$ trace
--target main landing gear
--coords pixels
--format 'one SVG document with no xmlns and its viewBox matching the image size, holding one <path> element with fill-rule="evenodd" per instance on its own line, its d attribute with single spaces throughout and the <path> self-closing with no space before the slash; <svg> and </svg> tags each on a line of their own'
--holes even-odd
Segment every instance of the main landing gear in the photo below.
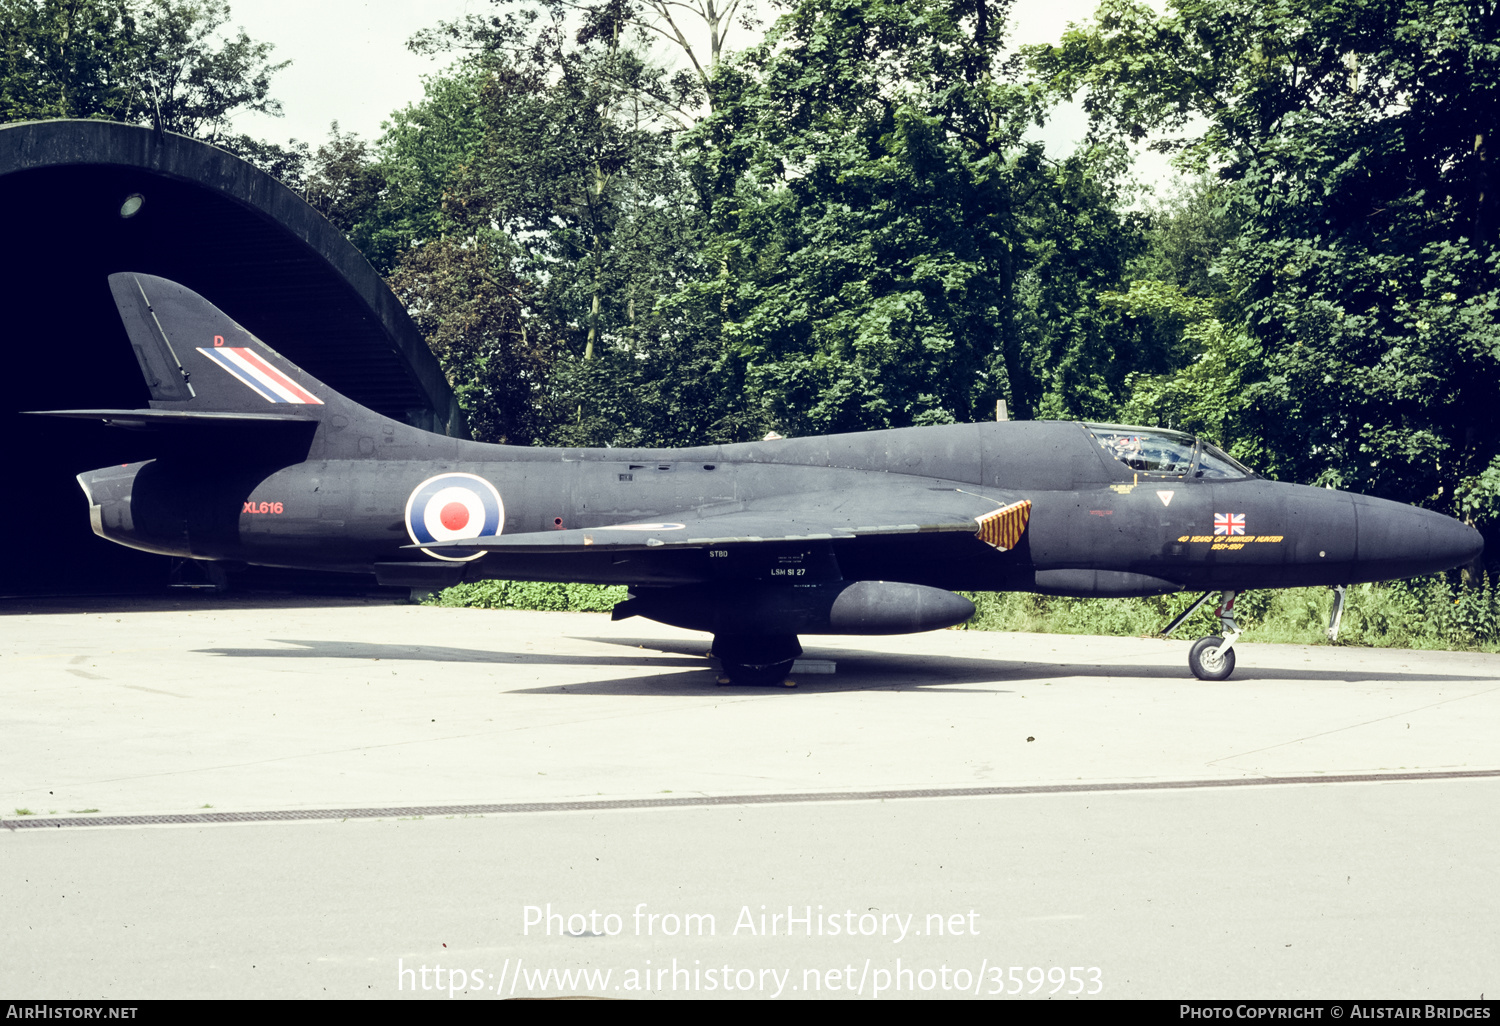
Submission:
<svg viewBox="0 0 1500 1026">
<path fill-rule="evenodd" d="M 1208 681 L 1223 681 L 1231 675 L 1235 666 L 1234 644 L 1242 634 L 1234 618 L 1233 608 L 1236 592 L 1232 590 L 1220 592 L 1220 603 L 1215 612 L 1221 626 L 1221 636 L 1210 636 L 1198 639 L 1189 650 L 1188 666 L 1197 678 Z M 1201 606 L 1213 592 L 1206 592 L 1162 632 L 1167 637 Z"/>
<path fill-rule="evenodd" d="M 731 684 L 754 686 L 783 686 L 796 658 L 803 653 L 796 635 L 732 635 L 720 634 L 713 637 L 712 654 L 720 659 L 724 675 Z"/>
</svg>

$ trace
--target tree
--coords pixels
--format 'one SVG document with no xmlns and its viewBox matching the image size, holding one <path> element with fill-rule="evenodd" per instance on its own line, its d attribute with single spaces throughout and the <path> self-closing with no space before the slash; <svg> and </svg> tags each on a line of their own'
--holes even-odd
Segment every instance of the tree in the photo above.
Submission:
<svg viewBox="0 0 1500 1026">
<path fill-rule="evenodd" d="M 269 96 L 271 77 L 291 62 L 270 63 L 272 44 L 253 42 L 242 28 L 234 36 L 220 33 L 231 12 L 226 0 L 154 0 L 138 9 L 132 42 L 137 53 L 135 74 L 144 111 L 163 129 L 216 142 L 236 113 L 256 112 L 279 116 L 282 104 Z"/>
<path fill-rule="evenodd" d="M 279 115 L 280 103 L 269 96 L 271 77 L 289 64 L 270 62 L 271 44 L 253 42 L 243 30 L 231 36 L 221 31 L 231 12 L 225 0 L 0 0 L 0 121 L 46 118 L 101 118 L 158 125 L 162 129 L 217 142 L 234 115 L 247 110 Z"/>
<path fill-rule="evenodd" d="M 485 245 L 438 240 L 410 253 L 389 281 L 444 369 L 462 407 L 467 411 L 471 435 L 479 441 L 525 445 L 534 442 L 547 423 L 547 386 L 556 347 L 544 324 L 523 315 L 527 289 Z"/>
<path fill-rule="evenodd" d="M 303 191 L 311 152 L 310 146 L 306 143 L 293 139 L 284 145 L 238 133 L 219 137 L 215 144 L 275 178 L 294 191 Z"/>
<path fill-rule="evenodd" d="M 1254 370 L 1238 384 L 1238 421 L 1288 477 L 1427 503 L 1481 518 L 1500 515 L 1494 486 L 1500 462 L 1500 284 L 1489 146 L 1500 103 L 1500 12 L 1491 1 L 1316 0 L 1292 6 L 1237 0 L 1182 0 L 1165 16 L 1128 0 L 1106 0 L 1091 23 L 1071 31 L 1057 47 L 1032 50 L 1033 65 L 1063 94 L 1085 89 L 1097 133 L 1138 137 L 1166 130 L 1185 167 L 1211 169 L 1232 186 L 1243 217 L 1224 267 L 1240 287 L 1243 332 L 1255 349 Z"/>
<path fill-rule="evenodd" d="M 616 230 L 668 183 L 659 180 L 670 159 L 671 126 L 651 98 L 667 95 L 664 72 L 648 63 L 626 37 L 628 4 L 602 4 L 574 34 L 565 20 L 569 4 L 549 3 L 545 18 L 532 9 L 445 27 L 473 52 L 464 62 L 484 143 L 470 153 L 462 174 L 450 179 L 446 199 L 455 223 L 505 234 L 528 260 L 544 267 L 549 279 L 560 270 L 567 284 L 549 291 L 558 296 L 585 280 L 588 299 L 584 353 L 590 359 L 601 328 L 610 254 Z M 420 50 L 435 45 L 421 37 L 412 44 Z M 571 266 L 584 272 L 576 279 L 564 269 Z"/>
<path fill-rule="evenodd" d="M 567 444 L 662 444 L 691 440 L 700 425 L 696 404 L 680 401 L 688 386 L 664 386 L 660 378 L 684 371 L 699 334 L 677 306 L 661 305 L 697 261 L 692 195 L 672 149 L 673 120 L 650 98 L 664 94 L 663 72 L 642 58 L 624 32 L 574 31 L 558 11 L 545 15 L 519 11 L 485 24 L 479 41 L 449 74 L 428 80 L 426 100 L 397 115 L 378 147 L 377 172 L 385 185 L 379 202 L 354 230 L 354 238 L 368 238 L 378 266 L 401 268 L 437 243 L 487 253 L 498 272 L 515 277 L 528 330 L 556 341 L 545 409 L 557 420 L 536 436 Z"/>
<path fill-rule="evenodd" d="M 138 67 L 139 52 L 133 41 L 134 18 L 127 0 L 0 0 L 0 119 L 6 122 L 70 117 L 136 120 L 143 108 Z"/>
<path fill-rule="evenodd" d="M 524 316 L 559 340 L 546 407 L 558 420 L 540 436 L 565 444 L 688 444 L 758 437 L 770 429 L 800 433 L 989 418 L 1002 397 L 1017 415 L 1100 415 L 1119 403 L 1130 370 L 1169 370 L 1163 351 L 1091 301 L 1098 292 L 1120 289 L 1122 269 L 1140 244 L 1140 225 L 1119 211 L 1120 152 L 1099 146 L 1057 162 L 1023 136 L 1045 113 L 1046 96 L 1002 75 L 1004 3 L 987 0 L 808 0 L 791 6 L 760 47 L 720 60 L 698 84 L 708 91 L 699 125 L 680 133 L 679 81 L 644 57 L 642 21 L 651 4 L 580 0 L 504 8 L 490 18 L 442 27 L 442 43 L 467 53 L 453 73 L 429 81 L 427 100 L 398 116 L 378 148 L 383 197 L 363 226 L 384 266 L 393 267 L 440 240 L 487 251 L 525 284 Z"/>
<path fill-rule="evenodd" d="M 1124 330 L 1140 337 L 1139 344 L 1160 353 L 1168 369 L 1163 373 L 1137 371 L 1127 376 L 1126 399 L 1114 418 L 1125 423 L 1155 424 L 1192 431 L 1227 447 L 1235 457 L 1263 472 L 1275 472 L 1279 455 L 1267 450 L 1243 421 L 1243 394 L 1261 367 L 1258 348 L 1248 338 L 1239 301 L 1242 283 L 1230 277 L 1228 257 L 1242 227 L 1233 185 L 1206 174 L 1186 181 L 1168 200 L 1147 211 L 1143 248 L 1126 269 L 1127 289 L 1099 294 L 1099 307 L 1118 318 Z"/>
<path fill-rule="evenodd" d="M 514 12 L 521 0 L 491 0 L 492 6 L 506 10 L 486 16 L 471 14 L 420 33 L 410 43 L 415 51 L 429 53 L 456 48 L 477 52 L 518 51 L 517 21 L 533 17 L 538 9 L 548 12 L 556 24 L 571 19 L 578 25 L 576 40 L 584 44 L 609 36 L 618 41 L 629 31 L 633 50 L 648 54 L 653 43 L 664 40 L 686 58 L 692 71 L 661 77 L 650 96 L 680 116 L 683 128 L 697 118 L 697 105 L 713 103 L 712 80 L 725 51 L 729 35 L 736 24 L 747 32 L 758 26 L 755 0 L 529 0 L 523 14 Z M 707 47 L 694 42 L 695 20 L 707 34 Z"/>
<path fill-rule="evenodd" d="M 378 203 L 357 222 L 353 234 L 363 241 L 362 250 L 376 268 L 389 275 L 407 251 L 445 237 L 471 235 L 470 224 L 481 223 L 463 204 L 458 195 L 486 143 L 482 96 L 487 76 L 482 70 L 463 63 L 450 74 L 425 79 L 423 100 L 393 114 L 375 148 L 374 162 L 383 184 Z"/>
<path fill-rule="evenodd" d="M 722 320 L 727 361 L 746 381 L 749 428 L 805 433 L 989 418 L 1002 397 L 1020 417 L 1063 407 L 1047 401 L 1072 387 L 1057 358 L 1105 348 L 1095 323 L 1073 316 L 1083 293 L 1116 285 L 1124 254 L 1110 177 L 1120 164 L 1102 150 L 1053 163 L 1024 134 L 1045 116 L 1044 96 L 1001 75 L 1005 4 L 971 0 L 802 0 L 775 23 L 762 44 L 726 64 L 714 80 L 714 111 L 692 135 L 695 174 L 712 216 L 720 275 L 699 287 L 713 295 Z"/>
<path fill-rule="evenodd" d="M 382 169 L 377 165 L 369 145 L 355 133 L 342 133 L 336 120 L 331 124 L 329 138 L 310 157 L 302 188 L 305 200 L 363 250 L 371 241 L 361 230 L 380 202 L 387 185 Z"/>
</svg>

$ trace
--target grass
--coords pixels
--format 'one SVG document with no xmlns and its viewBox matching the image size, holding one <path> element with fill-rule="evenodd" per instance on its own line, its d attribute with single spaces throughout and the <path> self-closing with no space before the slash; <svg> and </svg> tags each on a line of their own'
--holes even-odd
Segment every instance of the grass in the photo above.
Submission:
<svg viewBox="0 0 1500 1026">
<path fill-rule="evenodd" d="M 1500 591 L 1491 575 L 1466 586 L 1456 574 L 1349 587 L 1338 644 L 1352 646 L 1500 652 Z M 1155 635 L 1197 598 L 1196 592 L 1134 599 L 1086 599 L 1051 597 L 1019 592 L 965 593 L 976 604 L 976 615 L 961 629 L 1120 636 Z M 1236 618 L 1248 641 L 1301 644 L 1328 644 L 1326 633 L 1334 593 L 1329 587 L 1247 591 L 1236 598 Z M 558 611 L 607 612 L 626 597 L 625 586 L 484 581 L 446 589 L 426 602 L 437 606 Z M 1211 599 L 1177 630 L 1176 636 L 1190 638 L 1219 633 Z"/>
<path fill-rule="evenodd" d="M 1348 590 L 1338 643 L 1351 646 L 1500 652 L 1500 593 L 1487 581 L 1477 587 L 1465 587 L 1440 575 L 1407 581 L 1352 586 Z M 1014 593 L 968 593 L 978 610 L 963 629 L 1097 635 L 1153 635 L 1198 598 L 1196 592 L 1137 599 L 1079 599 Z M 1334 594 L 1329 587 L 1247 591 L 1236 598 L 1235 616 L 1248 641 L 1301 644 L 1328 644 L 1326 633 Z M 1177 630 L 1176 636 L 1190 638 L 1219 633 L 1211 599 Z"/>
</svg>

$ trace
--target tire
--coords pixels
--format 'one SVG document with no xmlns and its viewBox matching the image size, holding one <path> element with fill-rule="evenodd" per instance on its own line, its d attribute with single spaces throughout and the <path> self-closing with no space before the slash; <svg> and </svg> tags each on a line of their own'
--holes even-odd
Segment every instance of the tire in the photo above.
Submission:
<svg viewBox="0 0 1500 1026">
<path fill-rule="evenodd" d="M 712 651 L 719 658 L 724 674 L 732 684 L 747 686 L 777 686 L 784 683 L 796 658 L 802 654 L 802 648 L 795 635 L 719 635 L 714 636 Z"/>
<path fill-rule="evenodd" d="M 743 686 L 777 686 L 783 684 L 793 665 L 794 660 L 790 659 L 762 665 L 752 665 L 722 661 L 723 671 L 732 684 Z"/>
<path fill-rule="evenodd" d="M 1198 679 L 1208 681 L 1221 681 L 1227 679 L 1233 672 L 1235 665 L 1235 653 L 1232 648 L 1221 657 L 1218 650 L 1223 643 L 1223 638 L 1215 636 L 1201 638 L 1195 642 L 1190 650 L 1188 660 L 1190 669 Z"/>
</svg>

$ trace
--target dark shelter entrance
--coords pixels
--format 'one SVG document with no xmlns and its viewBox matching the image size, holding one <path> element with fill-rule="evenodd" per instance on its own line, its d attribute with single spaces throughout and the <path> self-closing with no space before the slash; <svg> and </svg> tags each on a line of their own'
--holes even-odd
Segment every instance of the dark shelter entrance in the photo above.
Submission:
<svg viewBox="0 0 1500 1026">
<path fill-rule="evenodd" d="M 172 561 L 121 547 L 92 535 L 85 498 L 73 477 L 83 471 L 152 457 L 158 445 L 150 434 L 107 428 L 101 423 L 21 416 L 23 410 L 145 407 L 147 391 L 111 298 L 106 276 L 117 271 L 140 271 L 173 279 L 203 295 L 290 360 L 370 409 L 429 430 L 462 436 L 464 419 L 434 357 L 377 272 L 342 235 L 292 191 L 236 157 L 193 139 L 100 121 L 49 121 L 0 126 L 0 215 L 6 225 L 0 267 L 6 300 L 0 345 L 11 386 L 0 410 L 7 446 L 6 502 L 0 503 L 0 529 L 7 541 L 0 571 L 0 596 L 148 591 L 167 586 Z M 252 579 L 293 585 L 316 583 L 290 574 L 264 574 Z"/>
</svg>

